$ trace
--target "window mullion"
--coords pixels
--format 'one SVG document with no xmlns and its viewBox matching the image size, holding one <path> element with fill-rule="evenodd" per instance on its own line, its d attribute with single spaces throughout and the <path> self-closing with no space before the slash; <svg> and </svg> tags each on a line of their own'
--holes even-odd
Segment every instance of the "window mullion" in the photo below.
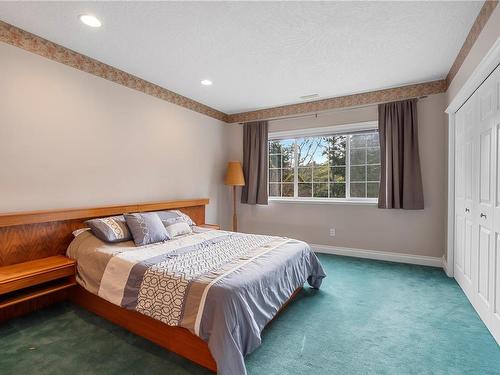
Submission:
<svg viewBox="0 0 500 375">
<path fill-rule="evenodd" d="M 350 135 L 347 135 L 346 138 L 346 188 L 346 199 L 350 199 L 350 146 L 351 148 L 350 141 Z"/>
<path fill-rule="evenodd" d="M 297 198 L 298 196 L 298 152 L 297 139 L 294 139 L 294 197 Z"/>
<path fill-rule="evenodd" d="M 332 146 L 333 142 L 333 138 L 329 138 L 327 139 L 332 139 L 332 141 L 327 140 L 328 147 L 327 152 L 327 179 L 327 186 L 328 198 L 331 198 L 330 189 L 330 178 L 331 170 L 330 159 Z"/>
</svg>

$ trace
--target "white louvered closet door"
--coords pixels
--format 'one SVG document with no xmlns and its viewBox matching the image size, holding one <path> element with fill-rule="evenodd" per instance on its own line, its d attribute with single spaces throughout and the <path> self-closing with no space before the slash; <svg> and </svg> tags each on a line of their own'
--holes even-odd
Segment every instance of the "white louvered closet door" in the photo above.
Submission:
<svg viewBox="0 0 500 375">
<path fill-rule="evenodd" d="M 497 68 L 456 114 L 455 175 L 455 249 L 454 266 L 455 278 L 477 311 L 496 339 L 500 344 L 500 174 L 498 170 L 500 166 L 500 68 Z"/>
</svg>

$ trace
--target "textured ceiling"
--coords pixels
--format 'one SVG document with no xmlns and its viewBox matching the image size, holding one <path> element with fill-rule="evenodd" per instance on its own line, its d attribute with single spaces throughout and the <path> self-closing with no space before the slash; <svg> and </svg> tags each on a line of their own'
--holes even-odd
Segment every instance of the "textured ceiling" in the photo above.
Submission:
<svg viewBox="0 0 500 375">
<path fill-rule="evenodd" d="M 0 19 L 33 33 L 227 113 L 233 113 L 300 102 L 300 96 L 317 93 L 319 99 L 445 78 L 483 3 L 481 2 L 309 2 L 0 2 Z M 104 23 L 100 29 L 92 29 L 80 23 L 77 16 L 86 13 L 95 14 Z M 200 86 L 200 79 L 209 78 L 215 83 L 210 87 Z"/>
</svg>

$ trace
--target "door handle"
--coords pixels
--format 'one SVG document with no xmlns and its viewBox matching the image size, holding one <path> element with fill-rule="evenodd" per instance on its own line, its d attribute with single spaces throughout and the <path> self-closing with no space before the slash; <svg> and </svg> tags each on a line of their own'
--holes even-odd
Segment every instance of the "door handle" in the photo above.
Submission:
<svg viewBox="0 0 500 375">
<path fill-rule="evenodd" d="M 487 215 L 483 213 L 481 213 L 480 216 L 481 218 L 485 218 L 486 220 L 487 216 Z"/>
<path fill-rule="evenodd" d="M 469 208 L 465 208 L 465 211 L 466 213 L 471 211 L 470 210 Z"/>
</svg>

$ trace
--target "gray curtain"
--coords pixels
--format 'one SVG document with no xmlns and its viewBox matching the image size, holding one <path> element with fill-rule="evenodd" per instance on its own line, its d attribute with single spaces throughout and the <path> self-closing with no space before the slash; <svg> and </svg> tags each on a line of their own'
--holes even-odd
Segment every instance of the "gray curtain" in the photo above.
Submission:
<svg viewBox="0 0 500 375">
<path fill-rule="evenodd" d="M 379 131 L 381 155 L 381 174 L 378 208 L 390 208 L 415 210 L 424 208 L 424 200 L 419 156 L 418 135 L 417 104 L 417 99 L 402 101 L 378 105 L 379 119 Z"/>
<path fill-rule="evenodd" d="M 245 180 L 245 185 L 242 190 L 241 203 L 252 204 L 268 204 L 268 189 L 267 185 L 268 175 L 268 121 L 258 121 L 244 124 L 243 143 L 243 168 Z"/>
</svg>

